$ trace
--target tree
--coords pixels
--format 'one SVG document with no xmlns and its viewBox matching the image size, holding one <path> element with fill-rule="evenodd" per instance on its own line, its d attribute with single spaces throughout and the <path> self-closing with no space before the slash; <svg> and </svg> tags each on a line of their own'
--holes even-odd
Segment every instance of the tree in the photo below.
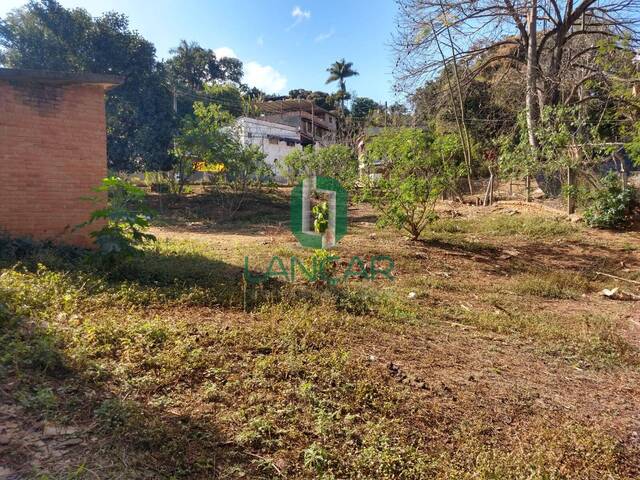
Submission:
<svg viewBox="0 0 640 480">
<path fill-rule="evenodd" d="M 176 159 L 174 169 L 179 175 L 179 184 L 178 193 L 181 194 L 187 178 L 193 171 L 193 164 L 197 162 L 209 165 L 223 163 L 229 157 L 228 153 L 233 149 L 233 140 L 228 131 L 233 121 L 233 116 L 218 105 L 212 104 L 206 105 L 201 102 L 194 102 L 194 115 L 190 115 L 184 118 L 179 133 L 175 138 L 174 154 Z"/>
<path fill-rule="evenodd" d="M 226 57 L 218 60 L 213 50 L 203 48 L 196 42 L 188 42 L 182 39 L 178 46 L 170 51 L 173 56 L 165 62 L 174 83 L 185 86 L 194 91 L 201 91 L 206 84 L 229 81 L 239 84 L 242 78 L 242 62 L 237 59 Z"/>
<path fill-rule="evenodd" d="M 297 149 L 292 151 L 283 158 L 281 164 L 279 163 L 279 168 L 280 172 L 287 180 L 289 184 L 296 184 L 305 178 L 313 174 L 313 170 L 315 161 L 313 148 L 310 145 L 302 149 Z"/>
<path fill-rule="evenodd" d="M 449 139 L 434 143 L 435 138 L 432 134 L 416 128 L 386 129 L 367 144 L 364 162 L 369 165 L 381 163 L 383 172 L 380 179 L 365 182 L 363 188 L 363 198 L 371 203 L 380 213 L 380 226 L 390 225 L 409 234 L 413 240 L 417 240 L 423 231 L 435 218 L 435 204 L 443 192 L 453 187 L 463 171 L 463 167 L 453 162 L 452 158 L 459 149 Z"/>
<path fill-rule="evenodd" d="M 345 189 L 351 189 L 354 185 L 357 178 L 358 170 L 358 160 L 353 150 L 345 145 L 336 144 L 321 148 L 318 148 L 315 152 L 316 155 L 315 170 L 316 175 L 324 176 L 333 178 L 339 181 Z"/>
<path fill-rule="evenodd" d="M 233 115 L 233 116 L 237 117 L 243 114 L 243 99 L 240 91 L 236 86 L 229 84 L 204 85 L 204 94 L 206 95 L 210 102 L 220 105 L 220 107 Z"/>
<path fill-rule="evenodd" d="M 311 175 L 324 176 L 336 179 L 347 189 L 353 187 L 357 178 L 358 164 L 357 158 L 353 150 L 346 146 L 337 144 L 315 149 L 310 145 L 301 150 L 295 150 L 291 152 L 283 159 L 282 174 L 292 183 L 296 183 Z"/>
<path fill-rule="evenodd" d="M 346 62 L 344 58 L 343 59 L 335 62 L 326 70 L 330 75 L 326 81 L 326 85 L 337 80 L 339 83 L 340 101 L 341 109 L 344 113 L 344 103 L 347 99 L 346 83 L 346 79 L 359 74 L 357 71 L 353 70 L 353 62 Z"/>
<path fill-rule="evenodd" d="M 253 100 L 257 100 L 262 101 L 266 98 L 266 93 L 258 88 L 254 87 L 249 88 L 246 84 L 241 84 L 239 88 L 244 97 Z"/>
<path fill-rule="evenodd" d="M 273 177 L 273 172 L 265 160 L 268 156 L 256 145 L 244 145 L 237 141 L 231 143 L 224 163 L 225 167 L 223 171 L 224 178 L 233 195 L 229 196 L 220 196 L 221 202 L 229 217 L 235 215 L 245 201 L 252 180 L 259 184 L 265 181 L 272 181 Z"/>
<path fill-rule="evenodd" d="M 54 0 L 31 1 L 24 7 L 10 13 L 0 21 L 0 45 L 5 49 L 1 61 L 8 67 L 111 74 L 125 76 L 124 84 L 109 92 L 106 103 L 107 125 L 107 147 L 109 168 L 116 170 L 157 169 L 169 167 L 171 161 L 169 152 L 174 124 L 170 95 L 163 83 L 163 69 L 155 60 L 155 47 L 130 28 L 126 16 L 111 12 L 94 19 L 83 9 L 66 9 Z"/>
<path fill-rule="evenodd" d="M 337 99 L 335 95 L 329 94 L 325 92 L 319 91 L 313 91 L 308 98 L 308 99 L 314 102 L 318 106 L 328 111 L 336 110 L 336 105 Z"/>
<path fill-rule="evenodd" d="M 610 91 L 610 86 L 614 76 L 597 59 L 599 50 L 606 43 L 615 45 L 616 49 L 631 52 L 638 46 L 637 15 L 639 6 L 637 0 L 583 0 L 575 3 L 570 0 L 552 0 L 542 3 L 532 0 L 399 0 L 399 27 L 394 42 L 398 59 L 397 79 L 400 87 L 406 88 L 432 78 L 437 72 L 447 68 L 459 68 L 459 84 L 465 84 L 497 66 L 516 72 L 516 77 L 524 73 L 527 97 L 526 106 L 528 117 L 527 127 L 530 148 L 538 150 L 539 146 L 534 133 L 542 111 L 548 106 L 571 105 L 604 100 Z M 595 84 L 605 88 L 592 89 L 593 95 L 584 95 L 586 88 Z"/>
<path fill-rule="evenodd" d="M 271 176 L 271 169 L 265 162 L 266 155 L 256 146 L 244 146 L 239 140 L 233 127 L 234 117 L 219 105 L 194 102 L 194 115 L 185 118 L 180 133 L 176 138 L 175 156 L 177 160 L 176 169 L 180 174 L 182 183 L 191 171 L 194 163 L 201 163 L 207 166 L 221 165 L 221 177 L 235 196 L 219 196 L 219 201 L 230 216 L 237 212 L 245 198 L 251 179 L 259 181 Z"/>
<path fill-rule="evenodd" d="M 236 84 L 240 84 L 243 76 L 243 63 L 239 59 L 228 57 L 224 57 L 218 60 L 218 79 L 227 82 L 232 82 Z"/>
<path fill-rule="evenodd" d="M 351 114 L 354 118 L 363 120 L 367 118 L 369 114 L 375 111 L 384 108 L 373 100 L 369 98 L 365 97 L 358 97 L 352 102 L 351 109 Z"/>
<path fill-rule="evenodd" d="M 293 99 L 308 99 L 312 93 L 312 91 L 304 89 L 294 89 L 289 91 L 289 97 Z"/>
<path fill-rule="evenodd" d="M 304 99 L 314 102 L 318 106 L 326 110 L 331 111 L 336 109 L 336 103 L 338 99 L 339 92 L 335 94 L 331 94 L 320 91 L 312 91 L 304 89 L 294 89 L 289 91 L 289 96 L 284 98 L 299 99 L 297 98 Z"/>
</svg>

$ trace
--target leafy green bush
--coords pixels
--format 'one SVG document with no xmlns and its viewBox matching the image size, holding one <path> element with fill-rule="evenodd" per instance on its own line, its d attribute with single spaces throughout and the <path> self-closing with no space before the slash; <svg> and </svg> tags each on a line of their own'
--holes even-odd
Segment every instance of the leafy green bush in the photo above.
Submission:
<svg viewBox="0 0 640 480">
<path fill-rule="evenodd" d="M 144 174 L 144 180 L 145 184 L 152 192 L 159 193 L 169 193 L 171 190 L 171 186 L 172 182 L 169 174 L 165 172 L 145 171 Z"/>
<path fill-rule="evenodd" d="M 270 183 L 273 178 L 273 172 L 265 160 L 267 156 L 257 145 L 244 145 L 239 139 L 237 128 L 234 124 L 234 117 L 219 106 L 214 104 L 206 105 L 200 102 L 194 102 L 194 116 L 188 117 L 183 121 L 180 133 L 176 136 L 174 152 L 177 161 L 175 168 L 178 178 L 179 187 L 177 193 L 183 193 L 185 189 L 184 184 L 197 166 L 199 171 L 216 173 L 215 187 L 217 187 L 218 199 L 228 218 L 233 217 L 242 205 L 250 188 Z M 224 195 L 230 191 L 233 195 Z"/>
<path fill-rule="evenodd" d="M 328 227 L 329 221 L 329 213 L 327 201 L 319 203 L 312 208 L 312 213 L 314 220 L 314 230 L 319 233 L 324 233 Z"/>
<path fill-rule="evenodd" d="M 619 178 L 615 172 L 611 172 L 602 179 L 602 188 L 595 193 L 592 205 L 586 209 L 584 216 L 586 222 L 589 226 L 599 228 L 620 228 L 624 226 L 628 219 L 635 201 L 635 192 L 633 188 L 627 187 L 623 187 Z"/>
<path fill-rule="evenodd" d="M 380 165 L 383 172 L 380 179 L 367 181 L 363 186 L 363 199 L 371 203 L 380 213 L 379 225 L 383 226 L 390 225 L 409 234 L 413 240 L 418 239 L 424 229 L 437 218 L 435 211 L 436 201 L 445 190 L 452 187 L 464 171 L 464 166 L 448 160 L 442 153 L 440 147 L 431 134 L 416 128 L 404 128 L 396 130 L 385 130 L 368 144 L 365 160 L 369 165 Z"/>
<path fill-rule="evenodd" d="M 308 146 L 301 150 L 296 150 L 287 155 L 283 160 L 280 168 L 281 172 L 290 183 L 296 183 L 311 175 L 330 177 L 339 181 L 345 188 L 349 189 L 354 185 L 357 178 L 357 159 L 352 149 L 344 145 L 332 145 L 327 147 L 319 148 Z"/>
<path fill-rule="evenodd" d="M 149 221 L 152 215 L 144 200 L 145 194 L 143 190 L 128 183 L 117 177 L 108 177 L 103 179 L 100 186 L 95 189 L 97 193 L 108 195 L 108 207 L 96 210 L 92 213 L 89 221 L 79 226 L 86 226 L 98 221 L 106 222 L 103 227 L 90 233 L 95 240 L 101 252 L 106 255 L 130 255 L 136 252 L 136 246 L 148 241 L 155 241 L 155 236 L 144 232 L 149 226 Z"/>
</svg>

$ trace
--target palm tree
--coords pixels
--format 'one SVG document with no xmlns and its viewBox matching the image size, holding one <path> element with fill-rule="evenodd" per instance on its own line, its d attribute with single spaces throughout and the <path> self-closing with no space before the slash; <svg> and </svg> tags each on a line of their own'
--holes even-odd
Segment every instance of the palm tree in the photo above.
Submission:
<svg viewBox="0 0 640 480">
<path fill-rule="evenodd" d="M 329 78 L 326 80 L 326 84 L 339 80 L 341 109 L 344 113 L 344 102 L 347 97 L 346 86 L 345 79 L 359 74 L 357 71 L 353 70 L 353 62 L 346 62 L 344 58 L 333 63 L 327 70 L 330 74 Z"/>
</svg>

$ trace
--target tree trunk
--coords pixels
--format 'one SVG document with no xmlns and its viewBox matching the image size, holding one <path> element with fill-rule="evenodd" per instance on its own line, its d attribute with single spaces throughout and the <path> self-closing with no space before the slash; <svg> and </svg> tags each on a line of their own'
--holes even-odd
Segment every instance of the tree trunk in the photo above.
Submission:
<svg viewBox="0 0 640 480">
<path fill-rule="evenodd" d="M 467 162 L 467 176 L 470 195 L 473 195 L 473 189 L 471 177 L 472 176 L 471 149 L 470 139 L 465 118 L 465 108 L 457 65 L 457 58 L 453 39 L 450 30 L 449 24 L 445 21 L 445 26 L 450 44 L 454 77 L 456 85 L 460 110 L 460 123 L 462 128 L 463 142 L 463 148 L 466 152 L 465 159 Z M 440 5 L 443 16 L 443 18 L 446 18 L 446 12 L 441 0 Z"/>
<path fill-rule="evenodd" d="M 628 185 L 628 173 L 625 166 L 624 159 L 623 159 L 621 163 L 621 170 L 620 174 L 622 183 L 622 189 L 626 189 Z"/>
<path fill-rule="evenodd" d="M 537 0 L 532 0 L 531 6 L 527 17 L 528 31 L 529 35 L 528 44 L 526 78 L 526 112 L 529 144 L 533 155 L 537 156 L 539 147 L 535 130 L 537 125 L 538 111 L 536 107 L 537 81 L 537 4 Z"/>
<path fill-rule="evenodd" d="M 576 183 L 575 180 L 575 172 L 573 168 L 569 167 L 567 169 L 567 184 L 568 188 L 567 199 L 567 213 L 570 215 L 575 213 L 576 198 L 575 197 L 574 187 Z"/>
<path fill-rule="evenodd" d="M 490 166 L 489 168 L 490 176 L 485 193 L 485 195 L 483 201 L 483 206 L 488 206 L 492 204 L 493 188 L 494 175 L 493 171 Z"/>
<path fill-rule="evenodd" d="M 469 138 L 464 121 L 464 105 L 462 101 L 461 93 L 459 83 L 458 86 L 458 92 L 461 109 L 462 121 L 459 117 L 453 94 L 453 88 L 448 69 L 447 62 L 438 37 L 437 31 L 432 21 L 431 25 L 437 47 L 442 58 L 444 66 L 444 71 L 447 82 L 449 96 L 461 143 L 463 150 L 464 159 L 467 169 L 467 180 L 470 195 L 473 195 L 473 188 L 471 176 L 471 158 Z M 441 3 L 441 8 L 444 13 L 444 8 Z M 453 59 L 454 67 L 455 65 L 455 55 Z M 447 26 L 447 31 L 450 37 L 450 33 Z"/>
</svg>

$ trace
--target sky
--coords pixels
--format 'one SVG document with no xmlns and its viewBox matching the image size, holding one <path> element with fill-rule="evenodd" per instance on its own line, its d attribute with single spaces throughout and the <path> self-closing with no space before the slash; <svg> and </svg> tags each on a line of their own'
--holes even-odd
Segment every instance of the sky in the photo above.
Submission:
<svg viewBox="0 0 640 480">
<path fill-rule="evenodd" d="M 394 0 L 241 0 L 58 0 L 66 7 L 83 7 L 95 16 L 112 9 L 129 16 L 130 26 L 156 45 L 158 59 L 167 58 L 171 48 L 176 46 L 181 39 L 196 41 L 203 47 L 214 49 L 219 55 L 235 56 L 244 62 L 245 82 L 269 93 L 287 93 L 290 89 L 300 88 L 333 92 L 337 89 L 337 84 L 325 85 L 328 65 L 341 58 L 354 63 L 354 67 L 361 75 L 347 79 L 347 89 L 358 96 L 370 97 L 379 102 L 401 100 L 393 95 L 393 56 L 390 45 L 395 23 L 396 6 Z M 4 16 L 9 10 L 22 6 L 26 0 L 0 0 L 0 16 Z"/>
</svg>

